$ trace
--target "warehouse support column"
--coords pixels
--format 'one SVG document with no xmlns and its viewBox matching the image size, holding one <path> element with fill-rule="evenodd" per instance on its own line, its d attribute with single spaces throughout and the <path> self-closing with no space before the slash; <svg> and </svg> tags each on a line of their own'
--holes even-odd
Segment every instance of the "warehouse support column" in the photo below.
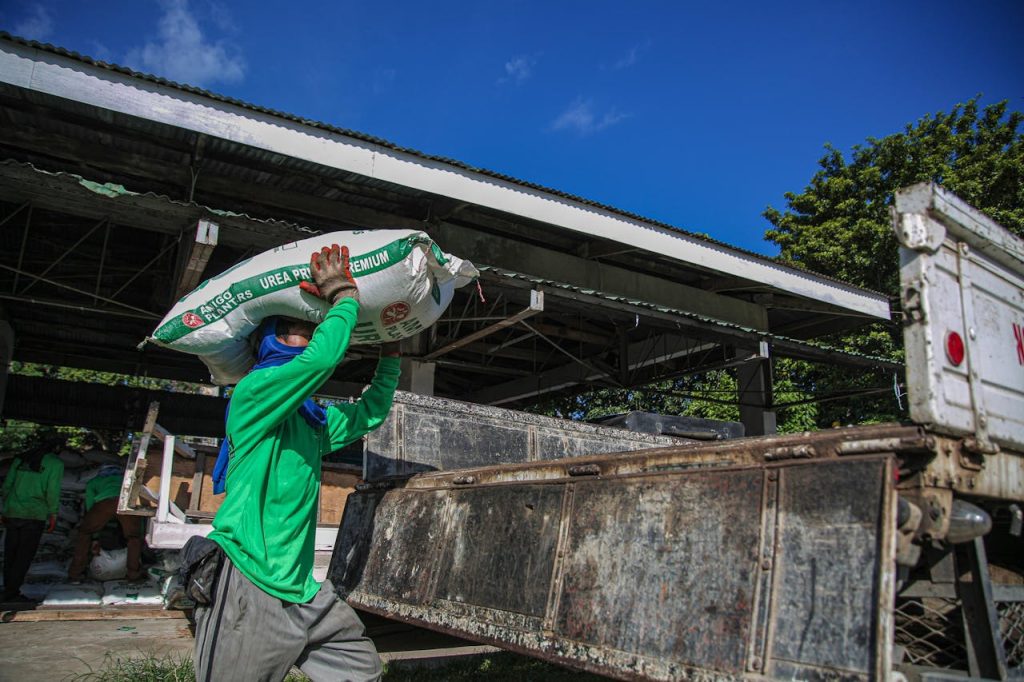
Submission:
<svg viewBox="0 0 1024 682">
<path fill-rule="evenodd" d="M 4 413 L 4 401 L 6 394 L 10 364 L 13 355 L 14 339 L 14 331 L 10 324 L 5 320 L 0 320 L 0 418 Z"/>
<path fill-rule="evenodd" d="M 435 363 L 426 363 L 410 358 L 402 357 L 401 376 L 399 382 L 399 389 L 423 395 L 430 396 L 434 395 L 434 377 Z"/>
<path fill-rule="evenodd" d="M 776 413 L 772 408 L 773 394 L 770 349 L 768 342 L 760 342 L 758 349 L 735 349 L 738 357 L 750 358 L 737 367 L 737 383 L 740 405 L 740 419 L 744 426 L 746 436 L 767 435 L 776 433 Z"/>
<path fill-rule="evenodd" d="M 434 377 L 436 364 L 432 362 L 424 362 L 416 358 L 422 356 L 427 347 L 428 339 L 422 333 L 414 337 L 401 341 L 402 358 L 401 365 L 401 374 L 398 387 L 401 390 L 407 391 L 421 395 L 434 396 Z"/>
</svg>

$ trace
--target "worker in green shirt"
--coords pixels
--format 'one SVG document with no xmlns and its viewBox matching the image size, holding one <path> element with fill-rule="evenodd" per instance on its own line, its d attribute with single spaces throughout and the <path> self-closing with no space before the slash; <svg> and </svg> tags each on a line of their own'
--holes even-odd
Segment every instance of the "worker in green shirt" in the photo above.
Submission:
<svg viewBox="0 0 1024 682">
<path fill-rule="evenodd" d="M 45 435 L 39 445 L 13 460 L 2 487 L 4 500 L 2 520 L 6 526 L 4 549 L 4 603 L 31 601 L 21 595 L 20 591 L 45 529 L 51 532 L 55 529 L 64 464 L 55 454 L 63 444 L 63 439 L 54 434 Z"/>
<path fill-rule="evenodd" d="M 97 475 L 88 482 L 85 491 L 85 513 L 80 522 L 72 560 L 69 570 L 68 578 L 70 582 L 77 583 L 82 580 L 84 571 L 90 559 L 93 535 L 103 529 L 110 520 L 116 517 L 124 534 L 127 546 L 126 576 L 129 581 L 138 581 L 145 577 L 141 567 L 142 533 L 142 519 L 137 516 L 116 514 L 124 472 L 123 467 L 117 463 L 101 467 Z"/>
<path fill-rule="evenodd" d="M 282 680 L 296 663 L 313 680 L 376 680 L 381 674 L 380 658 L 354 611 L 337 595 L 329 580 L 319 585 L 312 576 L 322 457 L 379 427 L 389 413 L 401 369 L 396 344 L 385 344 L 371 385 L 356 402 L 322 409 L 310 397 L 326 382 L 345 355 L 359 310 L 358 290 L 348 267 L 348 249 L 335 246 L 312 255 L 311 269 L 315 285 L 302 281 L 301 288 L 333 304 L 321 324 L 280 318 L 265 320 L 255 334 L 258 367 L 236 384 L 225 423 L 229 443 L 225 498 L 217 513 L 209 537 L 224 554 L 210 604 L 196 607 L 196 639 L 194 660 L 197 681 Z"/>
</svg>

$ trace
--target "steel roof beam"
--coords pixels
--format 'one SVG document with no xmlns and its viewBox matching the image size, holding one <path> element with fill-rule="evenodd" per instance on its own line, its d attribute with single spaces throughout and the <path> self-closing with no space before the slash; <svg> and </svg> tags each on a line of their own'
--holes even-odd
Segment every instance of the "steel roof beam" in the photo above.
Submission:
<svg viewBox="0 0 1024 682">
<path fill-rule="evenodd" d="M 56 259 L 51 261 L 44 270 L 38 277 L 31 275 L 28 275 L 34 279 L 30 282 L 18 293 L 24 294 L 38 281 L 50 282 L 50 280 L 44 279 L 47 274 L 77 248 L 81 244 L 98 229 L 110 221 L 106 218 L 102 218 L 71 246 L 66 249 Z"/>
<path fill-rule="evenodd" d="M 593 362 L 597 357 L 582 359 L 573 358 L 570 362 L 548 371 L 481 390 L 469 396 L 466 400 L 489 405 L 498 405 L 531 398 L 577 385 L 604 382 L 617 387 L 621 387 L 613 371 L 595 367 Z M 623 362 L 630 372 L 692 354 L 698 350 L 703 350 L 704 346 L 689 338 L 664 336 L 648 339 L 629 344 L 627 357 Z"/>
<path fill-rule="evenodd" d="M 574 256 L 555 250 L 483 233 L 445 222 L 431 234 L 447 250 L 471 261 L 559 282 L 570 282 L 577 287 L 678 308 L 685 307 L 688 311 L 746 327 L 768 331 L 767 315 L 762 306 L 723 296 L 654 276 Z"/>
<path fill-rule="evenodd" d="M 879 358 L 849 353 L 839 350 L 816 346 L 799 341 L 726 324 L 718 324 L 713 321 L 697 319 L 679 311 L 661 310 L 649 306 L 619 301 L 603 296 L 583 293 L 562 287 L 541 285 L 541 289 L 553 300 L 564 299 L 604 308 L 660 322 L 684 331 L 693 336 L 726 344 L 746 346 L 768 340 L 780 356 L 824 362 L 836 362 L 846 365 L 878 368 L 882 367 L 898 369 L 903 367 L 902 363 Z M 492 272 L 483 275 L 509 286 L 524 288 L 538 286 L 526 279 L 519 279 Z"/>
<path fill-rule="evenodd" d="M 420 358 L 420 362 L 431 362 L 442 355 L 467 345 L 496 332 L 514 325 L 543 311 L 544 307 L 543 293 L 539 291 L 532 291 L 531 294 L 529 307 L 505 319 L 470 334 L 433 351 Z"/>
<path fill-rule="evenodd" d="M 40 281 L 62 289 L 74 292 L 92 298 L 94 294 L 68 285 L 9 266 L 0 263 L 0 268 L 7 270 L 26 277 L 32 280 L 32 284 L 36 281 Z M 99 300 L 136 312 L 151 316 L 151 319 L 160 319 L 160 315 L 156 313 L 132 306 L 113 299 L 101 296 L 95 296 Z"/>
</svg>

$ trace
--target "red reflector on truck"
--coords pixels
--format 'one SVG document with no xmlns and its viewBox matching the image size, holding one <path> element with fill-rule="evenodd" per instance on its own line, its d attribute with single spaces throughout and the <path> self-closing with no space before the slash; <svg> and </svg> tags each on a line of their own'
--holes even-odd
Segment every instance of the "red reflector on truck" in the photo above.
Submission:
<svg viewBox="0 0 1024 682">
<path fill-rule="evenodd" d="M 955 366 L 960 366 L 964 359 L 965 353 L 965 346 L 962 338 L 956 331 L 947 332 L 945 348 L 948 360 Z"/>
</svg>

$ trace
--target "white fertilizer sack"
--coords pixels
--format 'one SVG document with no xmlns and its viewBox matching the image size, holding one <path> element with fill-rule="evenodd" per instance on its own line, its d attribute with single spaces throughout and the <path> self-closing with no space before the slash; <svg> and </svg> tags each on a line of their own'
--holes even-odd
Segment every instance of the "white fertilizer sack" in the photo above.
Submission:
<svg viewBox="0 0 1024 682">
<path fill-rule="evenodd" d="M 254 362 L 248 338 L 263 319 L 270 316 L 286 316 L 320 323 L 330 305 L 298 288 L 301 281 L 311 281 L 308 263 L 313 252 L 335 244 L 349 247 L 351 272 L 359 288 L 360 311 L 351 344 L 373 344 L 411 337 L 433 324 L 449 306 L 455 289 L 470 283 L 480 274 L 471 263 L 443 252 L 425 233 L 413 230 L 372 230 L 329 233 L 281 246 L 253 257 L 208 280 L 178 302 L 148 339 L 162 346 L 200 356 L 210 370 L 215 384 L 237 384 Z"/>
<path fill-rule="evenodd" d="M 127 548 L 121 548 L 112 550 L 101 550 L 91 561 L 89 565 L 89 573 L 95 580 L 106 581 L 120 580 L 127 575 Z"/>
<path fill-rule="evenodd" d="M 52 561 L 37 561 L 30 565 L 26 578 L 30 582 L 62 581 L 67 577 L 69 561 L 50 560 Z"/>
<path fill-rule="evenodd" d="M 41 602 L 46 598 L 53 588 L 57 586 L 53 583 L 24 583 L 21 588 L 20 593 L 24 596 L 30 599 Z"/>
</svg>

